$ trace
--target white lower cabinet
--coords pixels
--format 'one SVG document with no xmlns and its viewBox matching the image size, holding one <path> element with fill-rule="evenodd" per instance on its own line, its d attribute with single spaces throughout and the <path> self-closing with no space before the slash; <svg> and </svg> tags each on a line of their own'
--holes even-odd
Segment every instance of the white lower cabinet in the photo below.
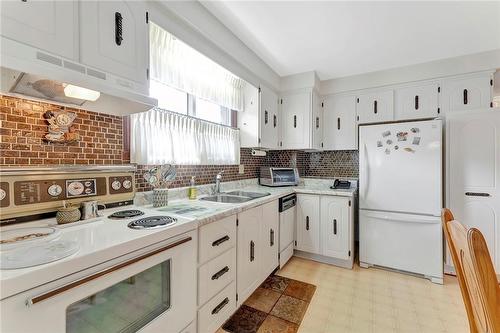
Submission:
<svg viewBox="0 0 500 333">
<path fill-rule="evenodd" d="M 233 314 L 236 309 L 236 283 L 234 281 L 214 297 L 202 307 L 198 311 L 198 333 L 211 333 L 216 332 L 221 325 Z"/>
<path fill-rule="evenodd" d="M 243 303 L 279 264 L 278 261 L 279 245 L 278 241 L 279 227 L 279 221 L 278 202 L 275 201 L 250 209 L 238 214 L 237 269 L 238 306 Z"/>
<path fill-rule="evenodd" d="M 297 194 L 297 227 L 296 231 L 297 241 L 296 249 L 307 252 L 314 253 L 319 253 L 320 249 L 320 203 L 319 196 L 306 194 Z"/>
<path fill-rule="evenodd" d="M 354 246 L 353 199 L 349 197 L 334 196 L 324 195 L 298 194 L 297 213 L 297 232 L 296 255 L 307 258 L 323 262 L 334 264 L 348 268 L 352 268 L 354 255 L 353 250 Z"/>
</svg>

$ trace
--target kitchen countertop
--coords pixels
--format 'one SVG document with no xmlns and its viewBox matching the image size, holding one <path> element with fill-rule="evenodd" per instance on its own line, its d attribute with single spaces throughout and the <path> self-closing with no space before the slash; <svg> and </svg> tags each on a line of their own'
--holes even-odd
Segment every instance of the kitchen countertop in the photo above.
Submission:
<svg viewBox="0 0 500 333">
<path fill-rule="evenodd" d="M 159 208 L 154 208 L 150 205 L 142 205 L 124 206 L 102 211 L 103 216 L 92 221 L 82 221 L 69 225 L 58 226 L 54 218 L 45 219 L 20 225 L 8 226 L 2 228 L 1 230 L 32 226 L 54 226 L 61 230 L 61 237 L 77 240 L 80 244 L 80 249 L 76 254 L 54 262 L 27 268 L 0 271 L 0 280 L 1 286 L 0 300 L 34 287 L 39 286 L 112 259 L 133 252 L 162 241 L 243 211 L 272 201 L 289 194 L 296 193 L 353 197 L 357 191 L 356 187 L 345 190 L 329 190 L 332 180 L 324 181 L 316 180 L 303 183 L 299 186 L 287 187 L 268 187 L 258 185 L 256 180 L 222 183 L 222 192 L 237 190 L 256 192 L 268 192 L 270 195 L 243 203 L 222 203 L 198 200 L 208 194 L 209 186 L 200 186 L 200 194 L 197 200 L 186 199 L 187 189 L 177 189 L 177 195 L 173 195 L 168 207 L 178 205 L 203 207 L 207 210 L 193 216 L 172 214 Z M 178 218 L 178 222 L 171 226 L 159 229 L 145 230 L 133 230 L 127 227 L 129 220 L 111 220 L 106 217 L 116 211 L 125 209 L 139 209 L 144 211 L 145 215 L 140 217 L 159 215 L 171 215 Z"/>
</svg>

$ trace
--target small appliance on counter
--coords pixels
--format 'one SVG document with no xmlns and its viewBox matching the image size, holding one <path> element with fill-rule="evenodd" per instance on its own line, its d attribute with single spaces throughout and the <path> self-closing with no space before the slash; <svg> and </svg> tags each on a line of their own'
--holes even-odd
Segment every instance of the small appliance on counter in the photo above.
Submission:
<svg viewBox="0 0 500 333">
<path fill-rule="evenodd" d="M 273 187 L 286 186 L 297 186 L 299 182 L 299 174 L 297 168 L 285 168 L 265 167 L 261 167 L 260 172 L 260 176 L 259 181 L 261 185 Z"/>
</svg>

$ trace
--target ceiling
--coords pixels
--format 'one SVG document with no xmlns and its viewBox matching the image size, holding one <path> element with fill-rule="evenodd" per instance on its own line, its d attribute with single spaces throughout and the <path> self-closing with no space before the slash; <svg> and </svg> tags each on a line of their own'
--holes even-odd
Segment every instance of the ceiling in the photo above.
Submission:
<svg viewBox="0 0 500 333">
<path fill-rule="evenodd" d="M 317 1 L 201 1 L 204 6 L 281 76 L 316 70 L 322 80 L 400 67 L 500 48 L 500 1 L 484 2 L 345 2 Z"/>
</svg>

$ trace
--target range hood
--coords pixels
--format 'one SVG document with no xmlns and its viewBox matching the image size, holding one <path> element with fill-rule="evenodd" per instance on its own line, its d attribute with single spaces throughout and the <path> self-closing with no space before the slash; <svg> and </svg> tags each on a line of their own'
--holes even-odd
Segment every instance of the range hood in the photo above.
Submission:
<svg viewBox="0 0 500 333">
<path fill-rule="evenodd" d="M 156 100 L 143 95 L 122 91 L 115 89 L 111 92 L 98 91 L 80 84 L 74 84 L 69 80 L 64 82 L 48 77 L 10 69 L 5 67 L 0 67 L 1 80 L 0 81 L 0 89 L 1 93 L 13 96 L 35 100 L 102 113 L 118 115 L 124 115 L 146 111 L 157 105 Z M 71 97 L 72 95 L 68 93 L 68 88 L 83 88 L 97 95 L 86 99 Z"/>
</svg>

